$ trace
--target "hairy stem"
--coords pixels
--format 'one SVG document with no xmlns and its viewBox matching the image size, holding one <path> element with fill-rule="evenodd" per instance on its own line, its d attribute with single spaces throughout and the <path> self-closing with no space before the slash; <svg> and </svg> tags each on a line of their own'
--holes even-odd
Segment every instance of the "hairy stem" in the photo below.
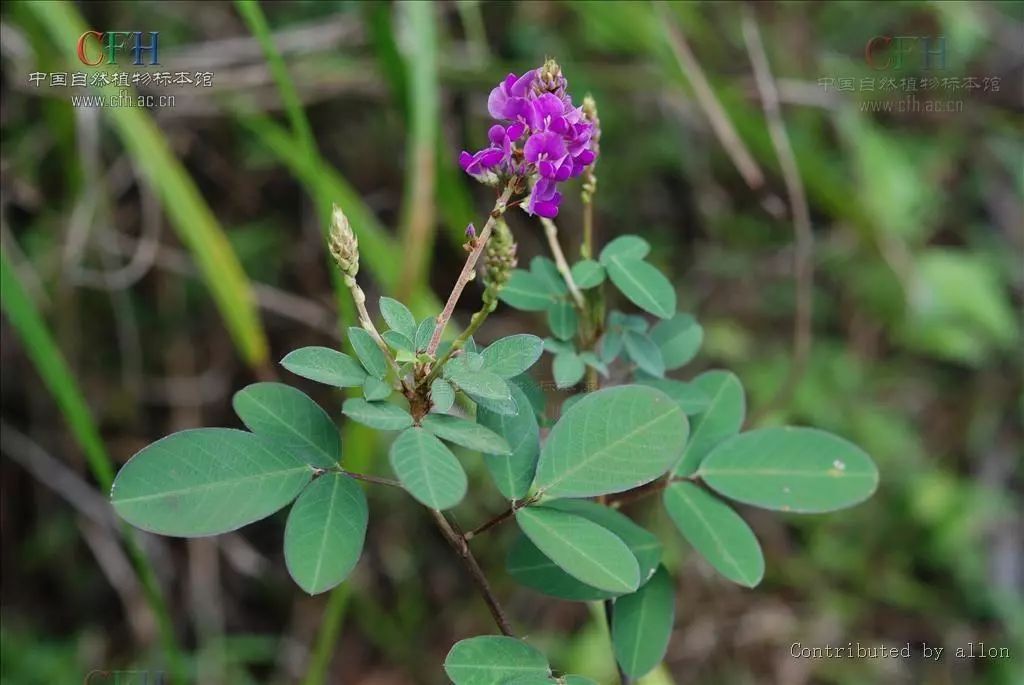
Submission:
<svg viewBox="0 0 1024 685">
<path fill-rule="evenodd" d="M 489 239 L 495 222 L 502 216 L 507 208 L 509 199 L 518 185 L 518 179 L 511 179 L 498 198 L 480 234 L 476 239 L 472 249 L 452 290 L 442 312 L 437 318 L 437 322 L 426 351 L 428 355 L 434 355 L 439 347 L 443 332 L 465 287 L 475 274 L 475 266 Z"/>
<path fill-rule="evenodd" d="M 515 636 L 508 620 L 480 566 L 469 548 L 466 537 L 455 530 L 443 513 L 437 510 L 431 509 L 431 514 L 437 526 L 451 546 L 462 560 L 488 607 L 496 624 L 502 633 L 507 636 Z"/>
<path fill-rule="evenodd" d="M 382 351 L 397 379 L 401 383 L 401 373 L 397 363 L 388 346 L 376 328 L 365 306 L 366 297 L 364 292 L 357 282 L 354 276 L 346 274 L 343 277 L 345 284 L 349 289 L 357 309 L 360 326 L 369 333 L 376 344 Z"/>
<path fill-rule="evenodd" d="M 570 268 L 558 241 L 558 234 L 557 227 L 551 219 L 541 217 L 541 220 L 550 249 L 557 267 L 564 280 L 575 303 L 581 314 L 585 317 L 587 313 L 583 295 L 572 277 Z"/>
<path fill-rule="evenodd" d="M 441 373 L 445 364 L 457 351 L 461 350 L 469 339 L 480 327 L 495 307 L 496 301 L 485 301 L 483 307 L 473 314 L 468 326 L 452 343 L 448 350 L 432 365 L 430 373 L 422 380 L 421 385 L 429 387 L 430 383 Z"/>
</svg>

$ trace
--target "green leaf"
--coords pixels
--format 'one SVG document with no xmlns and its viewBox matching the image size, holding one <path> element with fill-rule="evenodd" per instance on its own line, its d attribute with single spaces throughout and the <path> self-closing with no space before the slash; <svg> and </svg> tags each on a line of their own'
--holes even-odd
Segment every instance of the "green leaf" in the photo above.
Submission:
<svg viewBox="0 0 1024 685">
<path fill-rule="evenodd" d="M 609 369 L 607 365 L 597 357 L 597 355 L 592 352 L 587 351 L 581 353 L 579 355 L 586 365 L 593 368 L 605 377 L 608 377 L 609 373 Z"/>
<path fill-rule="evenodd" d="M 601 284 L 605 279 L 605 272 L 601 264 L 593 260 L 586 259 L 577 263 L 571 268 L 570 272 L 575 283 L 581 289 L 589 289 Z"/>
<path fill-rule="evenodd" d="M 658 389 L 673 399 L 687 415 L 700 414 L 708 409 L 711 399 L 707 392 L 694 382 L 689 383 L 672 379 L 638 378 L 637 383 Z"/>
<path fill-rule="evenodd" d="M 595 601 L 609 598 L 622 594 L 598 589 L 582 583 L 565 572 L 546 556 L 525 536 L 519 535 L 512 545 L 508 556 L 507 567 L 510 575 L 523 585 L 546 595 L 574 601 Z M 552 500 L 545 505 L 584 517 L 611 531 L 625 542 L 637 560 L 641 582 L 650 578 L 659 564 L 662 553 L 661 545 L 656 537 L 619 512 L 609 507 L 585 500 Z"/>
<path fill-rule="evenodd" d="M 410 340 L 415 337 L 417 325 L 415 318 L 409 309 L 403 304 L 397 300 L 387 297 L 381 297 L 379 303 L 381 314 L 390 329 L 400 334 Z"/>
<path fill-rule="evenodd" d="M 471 371 L 462 364 L 453 365 L 449 363 L 445 367 L 444 371 L 447 379 L 459 386 L 461 390 L 474 396 L 497 401 L 509 400 L 511 397 L 508 385 L 500 376 L 486 370 Z"/>
<path fill-rule="evenodd" d="M 538 418 L 542 418 L 545 414 L 546 410 L 546 396 L 543 390 L 535 379 L 528 375 L 524 374 L 513 379 L 511 384 L 519 387 L 529 401 L 529 406 Z"/>
<path fill-rule="evenodd" d="M 511 416 L 517 414 L 519 410 L 516 402 L 512 396 L 499 400 L 478 396 L 468 392 L 466 393 L 477 405 L 478 409 L 482 408 L 497 414 L 505 416 Z"/>
<path fill-rule="evenodd" d="M 493 412 L 483 407 L 478 407 L 476 417 L 479 424 L 490 429 L 505 439 L 511 447 L 511 452 L 507 454 L 488 453 L 484 455 L 484 461 L 498 489 L 502 495 L 511 500 L 522 499 L 527 495 L 535 474 L 540 448 L 539 427 L 537 419 L 524 392 L 516 384 L 511 384 L 510 389 L 518 410 L 514 415 L 504 415 Z"/>
<path fill-rule="evenodd" d="M 413 340 L 416 352 L 420 352 L 425 351 L 428 346 L 437 322 L 436 317 L 427 317 L 421 321 L 417 327 Z"/>
<path fill-rule="evenodd" d="M 256 434 L 269 439 L 305 462 L 321 468 L 329 468 L 337 465 L 341 455 L 341 440 L 337 428 L 326 412 L 315 402 L 301 391 L 280 383 L 263 382 L 250 385 L 235 394 L 233 400 L 233 407 L 245 425 Z"/>
<path fill-rule="evenodd" d="M 221 428 L 206 428 L 182 431 L 168 436 L 142 449 L 123 466 L 112 485 L 111 498 L 114 508 L 121 517 L 136 527 L 158 534 L 182 537 L 198 537 L 224 533 L 269 516 L 290 502 L 309 481 L 313 474 L 313 467 L 265 439 L 245 431 Z"/>
<path fill-rule="evenodd" d="M 280 363 L 285 368 L 295 374 L 321 383 L 337 387 L 354 387 L 361 386 L 366 376 L 366 372 L 356 360 L 349 356 L 336 350 L 324 347 L 304 347 L 291 352 L 282 359 Z"/>
<path fill-rule="evenodd" d="M 575 309 L 571 303 L 566 300 L 558 300 L 549 307 L 547 312 L 548 324 L 553 334 L 558 338 L 564 340 L 570 340 L 576 333 L 578 325 L 578 317 Z"/>
<path fill-rule="evenodd" d="M 433 403 L 432 410 L 442 413 L 448 412 L 454 404 L 455 398 L 454 388 L 445 380 L 441 378 L 437 378 L 432 382 L 430 396 Z"/>
<path fill-rule="evenodd" d="M 547 351 L 552 354 L 567 353 L 576 353 L 576 348 L 574 342 L 570 340 L 558 340 L 547 336 L 543 341 L 545 351 Z"/>
<path fill-rule="evenodd" d="M 650 251 L 650 244 L 642 238 L 636 235 L 628 234 L 616 238 L 604 247 L 599 256 L 600 263 L 606 266 L 614 258 L 630 260 L 639 260 L 645 258 Z"/>
<path fill-rule="evenodd" d="M 634 593 L 617 598 L 614 605 L 612 624 L 612 640 L 616 660 L 624 673 L 635 678 L 640 678 L 655 668 L 662 660 L 667 650 L 675 615 L 675 594 L 672 579 L 662 565 L 649 582 Z"/>
<path fill-rule="evenodd" d="M 687 417 L 672 399 L 651 387 L 627 385 L 600 390 L 590 394 L 565 413 L 550 432 L 539 461 L 536 486 L 550 496 L 571 497 L 586 497 L 622 491 L 644 484 L 662 475 L 674 462 L 686 440 L 688 429 Z"/>
<path fill-rule="evenodd" d="M 874 493 L 878 483 L 878 470 L 866 452 L 849 441 L 821 430 L 795 427 L 776 427 L 756 430 L 735 436 L 719 444 L 703 461 L 698 473 L 707 484 L 725 497 L 763 508 L 804 513 L 816 513 L 837 510 L 860 503 Z"/>
<path fill-rule="evenodd" d="M 732 372 L 721 370 L 711 370 L 698 376 L 691 382 L 710 397 L 707 409 L 693 419 L 690 439 L 682 455 L 679 466 L 674 470 L 677 475 L 688 476 L 694 473 L 708 453 L 721 441 L 739 432 L 745 418 L 745 400 L 743 388 L 738 378 Z"/>
<path fill-rule="evenodd" d="M 370 333 L 360 327 L 349 327 L 349 340 L 359 360 L 368 373 L 380 379 L 385 378 L 388 366 L 383 352 L 377 345 Z"/>
<path fill-rule="evenodd" d="M 462 500 L 467 491 L 467 477 L 461 465 L 449 448 L 427 430 L 419 427 L 413 427 L 404 430 L 391 445 L 389 457 L 393 471 L 410 494 L 424 505 L 439 510 L 451 508 Z"/>
<path fill-rule="evenodd" d="M 644 261 L 636 259 L 625 259 L 613 255 L 606 264 L 609 277 L 618 289 L 632 302 L 640 308 L 664 319 L 670 318 L 675 313 L 677 300 L 675 291 L 670 281 L 655 267 Z"/>
<path fill-rule="evenodd" d="M 497 340 L 482 351 L 483 368 L 505 379 L 510 379 L 523 373 L 535 364 L 543 352 L 544 346 L 543 340 L 536 336 L 527 334 L 518 334 Z"/>
<path fill-rule="evenodd" d="M 650 337 L 660 348 L 666 369 L 671 370 L 678 369 L 692 360 L 699 350 L 703 340 L 703 329 L 690 314 L 678 313 L 673 318 L 658 322 L 651 331 Z"/>
<path fill-rule="evenodd" d="M 445 659 L 445 672 L 455 685 L 495 685 L 517 677 L 530 676 L 545 677 L 551 675 L 547 659 L 540 651 L 523 641 L 515 638 L 502 636 L 478 636 L 457 642 L 452 648 Z"/>
<path fill-rule="evenodd" d="M 583 377 L 585 373 L 585 365 L 583 360 L 579 355 L 570 352 L 556 354 L 553 363 L 552 370 L 556 386 L 559 389 L 571 387 L 580 381 Z"/>
<path fill-rule="evenodd" d="M 592 587 L 613 592 L 633 592 L 640 584 L 638 563 L 626 544 L 615 534 L 586 518 L 545 506 L 534 506 L 521 509 L 515 514 L 517 522 L 525 535 L 550 559 L 571 576 Z"/>
<path fill-rule="evenodd" d="M 609 329 L 601 337 L 599 349 L 600 359 L 607 364 L 611 364 L 618 356 L 621 352 L 624 344 L 624 335 L 623 331 L 615 329 Z"/>
<path fill-rule="evenodd" d="M 617 310 L 612 310 L 608 316 L 609 327 L 622 329 L 624 331 L 632 331 L 643 334 L 648 332 L 649 325 L 647 319 L 641 315 L 629 314 L 625 314 Z"/>
<path fill-rule="evenodd" d="M 563 677 L 563 685 L 598 685 L 597 682 L 585 676 L 574 674 L 570 674 Z"/>
<path fill-rule="evenodd" d="M 393 330 L 383 332 L 382 337 L 387 344 L 392 348 L 398 351 L 413 353 L 415 350 L 415 345 L 412 340 L 401 333 Z"/>
<path fill-rule="evenodd" d="M 367 401 L 374 401 L 385 400 L 390 397 L 393 389 L 388 383 L 372 376 L 367 376 L 363 389 L 364 397 Z"/>
<path fill-rule="evenodd" d="M 488 428 L 472 421 L 460 417 L 444 414 L 429 414 L 421 420 L 422 427 L 438 437 L 469 449 L 488 453 L 508 455 L 512 451 L 506 439 Z"/>
<path fill-rule="evenodd" d="M 568 289 L 563 277 L 559 271 L 554 261 L 546 257 L 540 256 L 535 256 L 530 263 L 530 272 L 542 282 L 549 293 L 558 296 L 563 296 L 568 294 Z"/>
<path fill-rule="evenodd" d="M 660 350 L 649 336 L 632 331 L 627 331 L 624 337 L 625 347 L 630 358 L 641 370 L 655 377 L 663 377 L 665 372 L 665 366 Z"/>
<path fill-rule="evenodd" d="M 284 534 L 284 555 L 289 574 L 303 590 L 312 595 L 328 590 L 345 580 L 358 561 L 362 551 L 367 528 L 368 512 L 366 498 L 362 488 L 351 477 L 335 472 L 328 472 L 316 479 L 302 491 L 289 513 Z"/>
<path fill-rule="evenodd" d="M 679 482 L 670 486 L 663 495 L 663 503 L 670 517 L 681 533 L 706 561 L 729 580 L 751 588 L 760 583 L 764 573 L 764 560 L 758 541 L 745 521 L 727 504 L 702 488 L 692 483 Z"/>
<path fill-rule="evenodd" d="M 349 398 L 343 403 L 342 412 L 353 420 L 379 430 L 401 430 L 413 425 L 413 418 L 408 412 L 396 405 L 385 402 L 369 402 L 362 398 Z"/>
<path fill-rule="evenodd" d="M 516 269 L 511 272 L 509 279 L 499 292 L 499 298 L 507 304 L 517 309 L 528 311 L 546 311 L 558 298 L 551 293 L 543 280 L 530 272 L 520 269 Z"/>
</svg>

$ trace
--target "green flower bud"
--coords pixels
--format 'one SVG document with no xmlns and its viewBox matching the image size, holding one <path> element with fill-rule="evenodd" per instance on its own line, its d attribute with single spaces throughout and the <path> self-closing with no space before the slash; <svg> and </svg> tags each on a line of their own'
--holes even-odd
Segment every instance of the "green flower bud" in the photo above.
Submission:
<svg viewBox="0 0 1024 685">
<path fill-rule="evenodd" d="M 499 219 L 495 224 L 494 230 L 485 250 L 484 257 L 484 281 L 487 292 L 496 295 L 508 280 L 511 272 L 517 266 L 517 246 L 505 221 Z"/>
</svg>

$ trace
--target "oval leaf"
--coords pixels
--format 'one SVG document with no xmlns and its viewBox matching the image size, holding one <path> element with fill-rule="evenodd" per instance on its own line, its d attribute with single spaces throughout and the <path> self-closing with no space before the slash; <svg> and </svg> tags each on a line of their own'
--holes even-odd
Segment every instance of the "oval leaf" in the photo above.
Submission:
<svg viewBox="0 0 1024 685">
<path fill-rule="evenodd" d="M 445 672 L 455 685 L 494 685 L 519 677 L 531 676 L 546 677 L 551 675 L 547 659 L 540 651 L 519 639 L 502 636 L 479 636 L 457 642 L 452 648 L 445 659 Z"/>
<path fill-rule="evenodd" d="M 632 592 L 639 586 L 640 580 L 638 563 L 626 544 L 615 534 L 583 517 L 552 508 L 538 506 L 521 509 L 516 514 L 516 520 L 525 535 L 549 558 L 570 575 L 586 584 L 599 589 L 615 592 Z"/>
<path fill-rule="evenodd" d="M 550 496 L 569 497 L 586 497 L 622 491 L 651 481 L 663 474 L 676 459 L 686 440 L 688 429 L 686 416 L 671 398 L 652 388 L 635 385 L 627 385 L 601 390 L 590 394 L 565 413 L 551 431 L 540 455 L 536 486 Z"/>
<path fill-rule="evenodd" d="M 691 437 L 684 451 L 679 465 L 675 471 L 678 475 L 688 476 L 693 474 L 710 451 L 723 440 L 739 432 L 745 417 L 745 399 L 742 385 L 737 377 L 729 371 L 714 370 L 703 373 L 691 382 L 707 394 L 709 398 L 706 410 L 694 417 L 692 424 Z"/>
<path fill-rule="evenodd" d="M 337 464 L 341 455 L 341 440 L 337 428 L 325 411 L 314 401 L 299 390 L 280 383 L 263 382 L 250 385 L 235 394 L 232 406 L 245 425 L 253 432 L 274 442 L 309 464 L 323 468 L 329 468 Z"/>
<path fill-rule="evenodd" d="M 197 537 L 224 533 L 269 516 L 292 500 L 312 477 L 313 468 L 288 451 L 278 448 L 272 443 L 246 431 L 221 428 L 207 428 L 182 431 L 166 437 L 142 449 L 123 466 L 115 479 L 111 493 L 113 507 L 121 517 L 138 528 L 163 535 L 186 537 Z"/>
<path fill-rule="evenodd" d="M 370 333 L 360 327 L 349 327 L 349 340 L 361 364 L 369 374 L 381 379 L 385 378 L 387 371 L 387 361 L 383 351 L 377 345 Z"/>
<path fill-rule="evenodd" d="M 545 286 L 549 292 L 555 295 L 566 295 L 569 291 L 563 277 L 554 261 L 549 258 L 542 256 L 535 256 L 530 262 L 530 272 L 540 280 Z"/>
<path fill-rule="evenodd" d="M 444 414 L 429 414 L 421 420 L 422 427 L 438 437 L 469 449 L 484 452 L 507 455 L 512 451 L 505 438 L 486 427 L 460 417 Z"/>
<path fill-rule="evenodd" d="M 637 260 L 642 259 L 648 255 L 651 248 L 649 243 L 644 239 L 636 235 L 629 234 L 615 238 L 603 248 L 599 256 L 600 262 L 606 266 L 612 258 L 629 259 Z"/>
<path fill-rule="evenodd" d="M 574 282 L 581 289 L 587 289 L 595 287 L 603 282 L 605 278 L 605 272 L 601 264 L 593 260 L 583 260 L 572 266 L 570 272 Z"/>
<path fill-rule="evenodd" d="M 687 415 L 694 415 L 702 413 L 708 409 L 711 399 L 707 392 L 694 382 L 689 383 L 672 379 L 646 379 L 636 381 L 640 384 L 655 388 L 663 392 L 674 400 Z"/>
<path fill-rule="evenodd" d="M 342 410 L 344 414 L 353 420 L 368 426 L 382 430 L 401 430 L 413 425 L 413 418 L 409 413 L 400 407 L 386 402 L 369 402 L 362 398 L 350 398 L 344 402 Z"/>
<path fill-rule="evenodd" d="M 417 325 L 415 318 L 409 309 L 399 301 L 388 297 L 381 297 L 379 303 L 380 311 L 382 316 L 390 329 L 400 334 L 411 341 L 415 336 Z"/>
<path fill-rule="evenodd" d="M 520 269 L 516 269 L 511 272 L 509 279 L 499 292 L 499 298 L 507 304 L 517 309 L 528 311 L 544 311 L 558 299 L 551 293 L 545 282 L 530 272 Z"/>
<path fill-rule="evenodd" d="M 670 281 L 656 268 L 643 260 L 612 257 L 606 265 L 609 277 L 618 289 L 634 304 L 650 313 L 665 319 L 674 315 L 676 308 L 676 293 Z"/>
<path fill-rule="evenodd" d="M 504 415 L 493 412 L 484 407 L 478 407 L 476 417 L 478 422 L 504 438 L 511 447 L 511 452 L 507 454 L 488 453 L 484 455 L 485 463 L 499 491 L 508 499 L 521 499 L 526 496 L 534 477 L 540 450 L 539 425 L 528 398 L 516 384 L 510 384 L 510 389 L 518 410 L 514 415 Z"/>
<path fill-rule="evenodd" d="M 617 598 L 614 604 L 612 627 L 612 641 L 617 662 L 624 673 L 635 678 L 640 678 L 655 668 L 662 660 L 666 652 L 674 621 L 675 593 L 672 579 L 664 567 L 659 567 L 651 580 L 636 592 Z"/>
<path fill-rule="evenodd" d="M 559 300 L 551 305 L 548 309 L 548 324 L 553 334 L 558 338 L 562 340 L 570 340 L 576 333 L 578 325 L 578 317 L 575 309 L 571 303 L 566 300 Z"/>
<path fill-rule="evenodd" d="M 877 489 L 878 473 L 876 466 L 865 452 L 849 441 L 821 430 L 795 427 L 776 427 L 755 430 L 733 437 L 718 445 L 702 463 L 698 473 L 707 484 L 725 497 L 763 508 L 804 513 L 827 512 L 852 506 L 868 498 Z"/>
<path fill-rule="evenodd" d="M 364 398 L 370 402 L 385 400 L 389 398 L 393 389 L 388 383 L 373 376 L 368 376 L 364 383 L 363 388 Z"/>
<path fill-rule="evenodd" d="M 416 329 L 413 339 L 414 345 L 417 352 L 425 351 L 428 346 L 430 340 L 437 322 L 436 317 L 427 317 L 420 322 Z"/>
<path fill-rule="evenodd" d="M 660 350 L 650 337 L 645 334 L 630 331 L 626 331 L 624 339 L 626 350 L 631 360 L 636 363 L 638 368 L 652 376 L 659 377 L 664 376 L 665 366 Z"/>
<path fill-rule="evenodd" d="M 436 378 L 431 385 L 430 398 L 433 405 L 431 410 L 443 413 L 448 412 L 454 404 L 455 398 L 454 390 L 448 382 L 441 378 Z"/>
<path fill-rule="evenodd" d="M 544 346 L 543 340 L 536 336 L 527 334 L 520 334 L 503 338 L 496 341 L 483 350 L 481 354 L 483 358 L 483 368 L 505 379 L 510 379 L 523 373 L 531 367 L 540 357 L 543 352 Z"/>
<path fill-rule="evenodd" d="M 281 361 L 282 366 L 297 375 L 325 384 L 337 387 L 354 387 L 362 385 L 367 374 L 360 363 L 351 357 L 336 350 L 324 347 L 305 347 L 294 351 L 285 356 Z"/>
<path fill-rule="evenodd" d="M 759 543 L 746 522 L 727 504 L 693 483 L 680 482 L 668 487 L 663 496 L 663 503 L 671 519 L 682 534 L 704 559 L 729 580 L 748 587 L 754 587 L 761 581 L 764 571 L 764 560 Z"/>
<path fill-rule="evenodd" d="M 499 376 L 489 371 L 481 369 L 473 371 L 463 364 L 456 364 L 448 363 L 445 367 L 446 378 L 457 385 L 466 393 L 475 396 L 498 401 L 510 400 L 511 396 L 508 384 Z"/>
<path fill-rule="evenodd" d="M 650 337 L 660 348 L 666 369 L 673 370 L 682 367 L 694 358 L 699 350 L 703 340 L 703 329 L 690 314 L 683 313 L 677 313 L 670 319 L 659 322 L 651 329 Z"/>
<path fill-rule="evenodd" d="M 414 427 L 406 430 L 392 443 L 389 454 L 390 463 L 395 474 L 409 493 L 424 505 L 438 510 L 452 508 L 464 498 L 467 488 L 467 477 L 460 463 L 448 448 L 431 433 L 422 428 Z"/>
<path fill-rule="evenodd" d="M 311 595 L 323 592 L 341 583 L 349 574 L 359 559 L 362 551 L 367 527 L 368 513 L 366 498 L 362 488 L 350 477 L 335 472 L 323 474 L 303 490 L 289 513 L 284 536 L 284 556 L 289 573 L 299 586 Z"/>
<path fill-rule="evenodd" d="M 563 352 L 555 355 L 552 368 L 554 379 L 556 383 L 556 387 L 560 389 L 570 387 L 579 382 L 583 377 L 585 373 L 585 363 L 581 357 L 573 352 Z"/>
</svg>

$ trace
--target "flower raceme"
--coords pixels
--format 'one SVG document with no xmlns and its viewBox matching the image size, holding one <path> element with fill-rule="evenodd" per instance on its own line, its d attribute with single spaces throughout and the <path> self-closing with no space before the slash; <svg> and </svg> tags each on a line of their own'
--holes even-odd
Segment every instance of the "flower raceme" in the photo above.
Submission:
<svg viewBox="0 0 1024 685">
<path fill-rule="evenodd" d="M 497 184 L 505 177 L 519 176 L 529 180 L 532 189 L 523 208 L 529 213 L 549 218 L 557 216 L 561 196 L 556 184 L 580 175 L 597 158 L 593 143 L 594 128 L 580 107 L 575 107 L 567 90 L 567 82 L 555 60 L 548 60 L 543 66 L 518 76 L 511 73 L 491 91 L 488 101 L 488 111 L 498 122 L 488 130 L 489 146 L 474 153 L 463 151 L 458 159 L 462 169 L 485 184 Z"/>
</svg>

